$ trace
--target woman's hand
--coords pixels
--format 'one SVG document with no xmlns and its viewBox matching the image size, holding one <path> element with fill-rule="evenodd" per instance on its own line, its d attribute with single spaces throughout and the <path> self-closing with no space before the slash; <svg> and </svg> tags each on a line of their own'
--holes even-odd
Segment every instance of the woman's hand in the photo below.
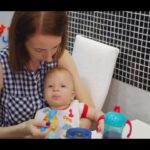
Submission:
<svg viewBox="0 0 150 150">
<path fill-rule="evenodd" d="M 36 139 L 39 138 L 37 139 L 45 138 L 48 134 L 50 130 L 49 125 L 51 124 L 48 122 L 35 119 L 32 119 L 23 123 L 24 127 L 23 131 L 24 130 L 25 139 L 26 138 L 32 138 Z M 46 130 L 43 132 L 41 132 L 40 128 L 42 127 L 46 127 Z"/>
<path fill-rule="evenodd" d="M 44 121 L 43 121 L 35 119 L 30 119 L 32 120 L 29 120 L 17 125 L 6 127 L 0 127 L 0 138 L 8 139 L 17 138 L 17 139 L 24 138 L 45 138 L 48 134 L 50 130 L 49 125 L 51 124 Z M 46 130 L 43 132 L 41 132 L 40 128 L 42 127 L 46 127 Z"/>
</svg>

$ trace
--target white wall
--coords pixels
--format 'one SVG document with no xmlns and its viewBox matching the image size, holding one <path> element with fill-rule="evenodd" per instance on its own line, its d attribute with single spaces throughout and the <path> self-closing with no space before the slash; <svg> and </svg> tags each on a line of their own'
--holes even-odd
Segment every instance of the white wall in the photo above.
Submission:
<svg viewBox="0 0 150 150">
<path fill-rule="evenodd" d="M 7 45 L 8 44 L 7 40 L 8 42 L 8 31 L 7 27 L 9 27 L 12 17 L 12 15 L 15 13 L 12 11 L 0 11 L 0 25 L 2 25 L 6 26 L 6 27 L 3 33 L 0 37 L 0 48 L 1 48 Z"/>
<path fill-rule="evenodd" d="M 121 112 L 125 114 L 128 118 L 132 120 L 135 119 L 139 119 L 145 122 L 150 124 L 150 92 L 145 91 L 135 87 L 129 85 L 115 79 L 113 79 L 111 83 L 111 84 L 108 95 L 107 96 L 103 109 L 104 112 L 113 111 L 114 106 L 116 105 L 120 105 L 121 107 Z"/>
</svg>

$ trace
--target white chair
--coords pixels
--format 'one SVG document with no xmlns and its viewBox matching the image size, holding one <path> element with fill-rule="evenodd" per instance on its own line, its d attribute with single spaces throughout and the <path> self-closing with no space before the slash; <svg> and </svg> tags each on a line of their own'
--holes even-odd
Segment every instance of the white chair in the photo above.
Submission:
<svg viewBox="0 0 150 150">
<path fill-rule="evenodd" d="M 101 109 L 102 109 L 104 103 L 107 95 L 113 74 L 116 61 L 117 57 L 118 57 L 119 49 L 102 43 L 86 38 L 80 35 L 77 35 L 75 41 L 73 50 L 72 55 L 74 59 L 78 69 L 81 78 L 84 82 L 91 92 L 91 95 L 95 104 L 96 108 Z"/>
</svg>

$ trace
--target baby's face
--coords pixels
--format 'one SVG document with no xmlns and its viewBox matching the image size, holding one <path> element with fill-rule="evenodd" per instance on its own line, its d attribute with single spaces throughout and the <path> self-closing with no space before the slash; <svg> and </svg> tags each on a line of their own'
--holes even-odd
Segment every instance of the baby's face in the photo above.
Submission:
<svg viewBox="0 0 150 150">
<path fill-rule="evenodd" d="M 57 109 L 61 109 L 65 108 L 69 105 L 71 101 L 74 97 L 75 95 L 73 87 L 73 83 L 72 78 L 71 78 L 69 73 L 65 71 L 57 71 L 47 77 L 45 85 L 45 90 L 44 92 L 46 101 L 47 101 L 50 106 L 55 108 Z"/>
</svg>

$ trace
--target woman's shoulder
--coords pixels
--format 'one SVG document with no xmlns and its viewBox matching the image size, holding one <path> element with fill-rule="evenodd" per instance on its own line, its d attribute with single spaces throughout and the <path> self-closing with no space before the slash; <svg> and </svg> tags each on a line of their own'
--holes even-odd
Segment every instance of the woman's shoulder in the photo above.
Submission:
<svg viewBox="0 0 150 150">
<path fill-rule="evenodd" d="M 1 48 L 0 51 L 0 56 L 8 56 L 8 47 L 3 47 L 5 48 Z"/>
<path fill-rule="evenodd" d="M 68 67 L 68 64 L 72 64 L 72 59 L 71 55 L 72 55 L 70 51 L 66 49 L 65 48 L 64 52 L 60 58 L 59 57 L 58 64 L 61 66 L 66 66 L 67 65 Z"/>
<path fill-rule="evenodd" d="M 1 48 L 0 51 L 0 64 L 2 65 L 7 63 L 8 59 L 8 54 L 9 56 L 8 52 L 8 48 L 4 47 L 6 48 Z"/>
</svg>

